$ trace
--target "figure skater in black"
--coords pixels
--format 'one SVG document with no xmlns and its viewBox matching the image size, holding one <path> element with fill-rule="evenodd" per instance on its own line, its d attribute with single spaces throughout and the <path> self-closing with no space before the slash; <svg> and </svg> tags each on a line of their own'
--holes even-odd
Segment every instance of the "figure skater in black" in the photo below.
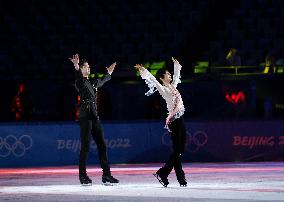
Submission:
<svg viewBox="0 0 284 202">
<path fill-rule="evenodd" d="M 97 89 L 104 85 L 104 83 L 111 79 L 111 75 L 117 63 L 114 63 L 110 66 L 106 68 L 108 73 L 101 79 L 93 79 L 89 78 L 90 72 L 90 67 L 87 61 L 83 60 L 79 65 L 79 55 L 77 54 L 70 58 L 75 68 L 75 78 L 76 76 L 75 86 L 80 96 L 79 114 L 80 134 L 81 145 L 79 161 L 79 179 L 82 185 L 87 185 L 92 183 L 92 180 L 88 176 L 86 170 L 86 161 L 88 156 L 90 145 L 90 136 L 92 136 L 97 145 L 98 153 L 101 166 L 103 171 L 102 180 L 103 183 L 119 183 L 119 180 L 115 179 L 111 174 L 110 168 L 108 160 L 106 146 L 104 138 L 103 130 L 101 125 L 97 111 L 96 102 L 96 93 Z"/>
</svg>

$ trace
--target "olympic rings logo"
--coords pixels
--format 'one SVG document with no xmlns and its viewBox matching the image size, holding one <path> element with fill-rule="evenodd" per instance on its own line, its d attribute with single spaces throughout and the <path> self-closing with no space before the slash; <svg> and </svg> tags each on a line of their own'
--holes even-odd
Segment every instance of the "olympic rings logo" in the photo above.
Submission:
<svg viewBox="0 0 284 202">
<path fill-rule="evenodd" d="M 26 151 L 30 149 L 32 147 L 33 143 L 31 136 L 27 135 L 22 135 L 19 139 L 15 136 L 13 135 L 9 135 L 4 138 L 0 137 L 0 157 L 4 157 L 3 158 L 13 155 L 16 157 L 21 157 L 25 155 Z"/>
<path fill-rule="evenodd" d="M 193 153 L 197 152 L 200 148 L 206 145 L 208 141 L 208 136 L 206 132 L 199 130 L 192 134 L 187 131 L 186 134 L 187 134 L 186 143 L 186 151 Z M 168 132 L 165 132 L 162 137 L 162 144 L 167 146 L 171 146 L 172 144 L 170 138 L 170 136 Z"/>
</svg>

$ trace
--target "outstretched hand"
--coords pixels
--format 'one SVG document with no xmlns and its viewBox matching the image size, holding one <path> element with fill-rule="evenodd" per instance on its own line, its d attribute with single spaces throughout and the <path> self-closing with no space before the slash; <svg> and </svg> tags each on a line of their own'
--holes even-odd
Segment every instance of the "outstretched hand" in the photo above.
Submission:
<svg viewBox="0 0 284 202">
<path fill-rule="evenodd" d="M 77 70 L 79 69 L 79 56 L 80 55 L 76 54 L 71 57 L 73 58 L 69 58 L 70 60 L 74 65 Z"/>
<path fill-rule="evenodd" d="M 176 59 L 172 57 L 172 62 L 173 60 L 174 64 L 180 65 L 177 59 Z"/>
<path fill-rule="evenodd" d="M 144 68 L 142 64 L 136 64 L 134 67 L 139 71 L 140 71 Z"/>
<path fill-rule="evenodd" d="M 115 62 L 108 67 L 106 67 L 107 70 L 110 75 L 111 75 L 114 70 L 115 66 L 116 66 L 116 62 Z"/>
<path fill-rule="evenodd" d="M 73 64 L 79 64 L 79 56 L 80 55 L 76 54 L 71 57 L 73 58 L 69 58 Z"/>
</svg>

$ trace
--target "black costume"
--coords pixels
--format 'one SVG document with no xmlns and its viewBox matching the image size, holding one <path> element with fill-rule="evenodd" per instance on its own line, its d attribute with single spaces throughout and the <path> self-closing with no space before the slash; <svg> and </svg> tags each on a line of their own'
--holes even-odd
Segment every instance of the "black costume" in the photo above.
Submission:
<svg viewBox="0 0 284 202">
<path fill-rule="evenodd" d="M 79 113 L 80 134 L 81 142 L 81 146 L 79 164 L 79 177 L 82 184 L 84 184 L 81 179 L 87 178 L 91 182 L 87 175 L 86 170 L 86 161 L 88 156 L 90 145 L 90 136 L 91 134 L 97 145 L 98 153 L 101 166 L 103 170 L 103 181 L 110 181 L 105 179 L 105 177 L 110 177 L 114 179 L 111 175 L 110 169 L 107 156 L 106 146 L 104 138 L 103 131 L 99 118 L 97 111 L 96 102 L 96 92 L 97 88 L 101 87 L 106 82 L 110 80 L 111 78 L 110 74 L 106 74 L 104 78 L 100 79 L 88 79 L 83 77 L 81 70 L 75 72 L 76 77 L 75 86 L 80 96 Z"/>
</svg>

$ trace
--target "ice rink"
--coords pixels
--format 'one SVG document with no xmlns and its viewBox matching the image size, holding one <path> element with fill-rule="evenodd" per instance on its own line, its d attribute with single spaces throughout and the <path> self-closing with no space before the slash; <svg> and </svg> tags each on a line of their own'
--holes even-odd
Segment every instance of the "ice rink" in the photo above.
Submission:
<svg viewBox="0 0 284 202">
<path fill-rule="evenodd" d="M 0 201 L 19 201 L 24 202 L 59 201 L 146 201 L 161 201 L 165 202 L 186 201 L 280 201 L 284 201 L 284 162 L 263 162 L 261 163 L 200 163 L 184 164 L 188 186 L 186 187 L 180 187 L 173 172 L 169 178 L 170 185 L 165 189 L 152 175 L 162 164 L 113 165 L 112 166 L 112 174 L 120 180 L 120 184 L 116 186 L 106 186 L 101 184 L 101 168 L 92 166 L 88 166 L 88 173 L 93 181 L 93 186 L 81 186 L 79 183 L 77 166 L 34 168 L 0 169 Z"/>
</svg>

